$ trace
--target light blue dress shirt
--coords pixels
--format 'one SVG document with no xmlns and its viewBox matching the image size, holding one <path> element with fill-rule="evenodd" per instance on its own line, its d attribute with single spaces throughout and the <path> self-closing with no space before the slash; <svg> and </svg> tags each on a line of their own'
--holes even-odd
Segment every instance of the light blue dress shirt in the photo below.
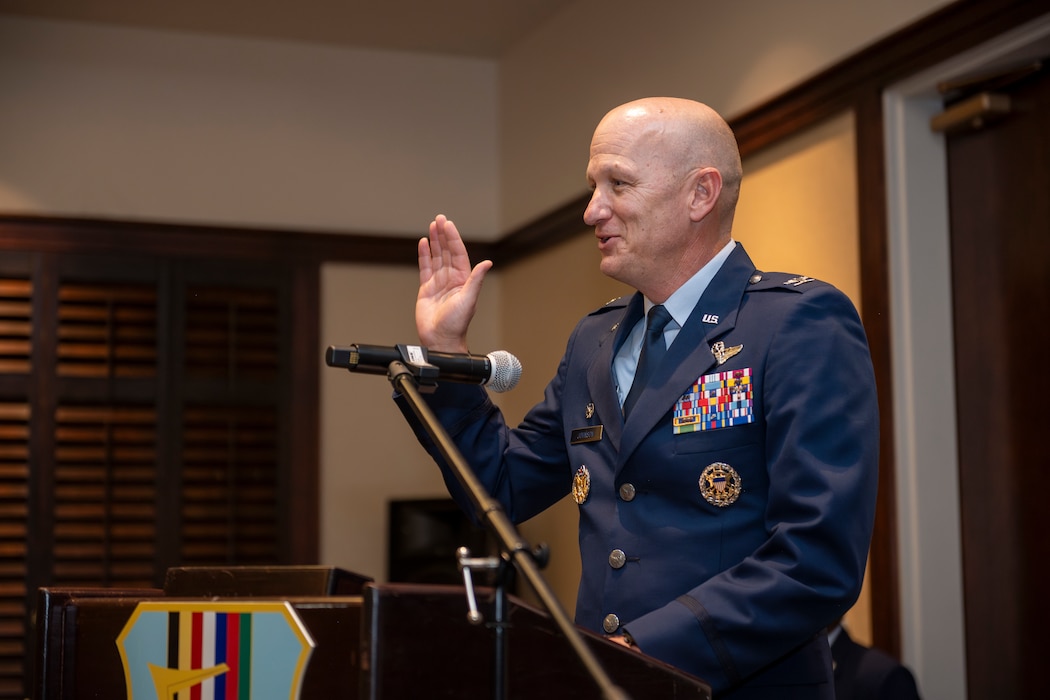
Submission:
<svg viewBox="0 0 1050 700">
<path fill-rule="evenodd" d="M 737 244 L 731 239 L 711 260 L 671 295 L 663 304 L 673 319 L 665 326 L 664 339 L 667 347 L 669 348 L 713 278 Z M 639 358 L 645 329 L 645 318 L 654 303 L 644 297 L 644 315 L 631 331 L 613 362 L 613 375 L 621 407 L 631 387 Z"/>
</svg>

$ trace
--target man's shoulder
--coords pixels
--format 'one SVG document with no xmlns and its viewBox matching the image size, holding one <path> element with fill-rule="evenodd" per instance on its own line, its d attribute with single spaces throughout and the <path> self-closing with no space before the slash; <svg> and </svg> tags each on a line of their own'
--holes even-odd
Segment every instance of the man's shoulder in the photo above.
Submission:
<svg viewBox="0 0 1050 700">
<path fill-rule="evenodd" d="M 743 294 L 740 318 L 758 319 L 766 324 L 770 318 L 798 314 L 806 318 L 859 318 L 856 306 L 847 294 L 832 284 L 807 275 L 782 272 L 766 272 L 756 271 L 749 279 Z"/>
<path fill-rule="evenodd" d="M 744 300 L 750 299 L 757 304 L 757 308 L 781 308 L 785 306 L 799 306 L 806 307 L 815 305 L 821 308 L 851 309 L 855 310 L 855 306 L 847 294 L 833 284 L 808 275 L 784 272 L 765 272 L 756 270 L 749 279 L 744 292 Z"/>
<path fill-rule="evenodd" d="M 617 297 L 590 311 L 580 318 L 573 332 L 573 337 L 585 336 L 589 337 L 596 334 L 600 336 L 617 329 L 624 316 L 625 311 L 631 299 L 630 295 L 622 297 Z"/>
</svg>

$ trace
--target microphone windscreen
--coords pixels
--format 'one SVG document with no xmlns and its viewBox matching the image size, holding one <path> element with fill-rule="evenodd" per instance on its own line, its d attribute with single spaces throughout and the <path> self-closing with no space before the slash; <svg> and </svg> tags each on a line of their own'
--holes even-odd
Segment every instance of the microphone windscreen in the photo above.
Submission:
<svg viewBox="0 0 1050 700">
<path fill-rule="evenodd" d="M 490 379 L 485 386 L 496 392 L 504 392 L 514 388 L 520 379 L 522 371 L 522 365 L 516 356 L 504 350 L 498 350 L 487 355 L 492 367 Z"/>
</svg>

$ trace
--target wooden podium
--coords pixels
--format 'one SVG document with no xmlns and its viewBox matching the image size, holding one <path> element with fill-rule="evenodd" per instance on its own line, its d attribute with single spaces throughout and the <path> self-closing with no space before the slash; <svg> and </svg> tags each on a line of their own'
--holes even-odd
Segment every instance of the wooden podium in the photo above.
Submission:
<svg viewBox="0 0 1050 700">
<path fill-rule="evenodd" d="M 367 587 L 364 593 L 364 623 L 367 633 L 362 636 L 363 681 L 361 697 L 370 700 L 401 698 L 445 698 L 455 700 L 492 697 L 494 673 L 492 632 L 483 625 L 475 626 L 467 621 L 467 604 L 462 587 L 387 584 Z M 511 596 L 508 615 L 508 695 L 511 700 L 570 697 L 578 700 L 600 699 L 601 693 L 548 615 Z M 633 700 L 673 698 L 711 699 L 710 689 L 705 683 L 675 668 L 581 629 L 581 633 L 614 683 L 621 687 Z"/>
<path fill-rule="evenodd" d="M 457 700 L 492 697 L 495 677 L 494 632 L 488 624 L 471 625 L 463 587 L 416 584 L 376 584 L 366 578 L 328 567 L 283 567 L 275 568 L 224 568 L 170 571 L 164 589 L 41 589 L 38 598 L 33 699 L 64 700 L 157 698 L 160 691 L 142 684 L 145 668 L 129 669 L 128 652 L 119 645 L 133 646 L 127 630 L 145 617 L 144 607 L 162 612 L 206 608 L 213 610 L 260 609 L 265 606 L 286 608 L 313 644 L 290 691 L 250 692 L 251 697 L 287 697 L 291 700 L 447 698 Z M 531 700 L 539 696 L 599 699 L 602 695 L 548 615 L 510 595 L 506 612 L 507 656 L 505 686 L 510 700 Z M 710 700 L 710 689 L 705 683 L 674 668 L 584 630 L 583 636 L 613 681 L 634 700 L 665 698 Z M 157 700 L 190 700 L 192 688 L 184 683 L 178 693 Z M 479 609 L 486 616 L 491 591 L 478 589 Z M 177 659 L 169 650 L 171 669 L 202 668 Z M 250 661 L 259 668 L 280 665 L 263 656 Z M 217 670 L 210 672 L 218 684 L 226 674 Z M 268 653 L 257 644 L 254 654 Z M 136 689 L 130 698 L 129 684 Z"/>
</svg>

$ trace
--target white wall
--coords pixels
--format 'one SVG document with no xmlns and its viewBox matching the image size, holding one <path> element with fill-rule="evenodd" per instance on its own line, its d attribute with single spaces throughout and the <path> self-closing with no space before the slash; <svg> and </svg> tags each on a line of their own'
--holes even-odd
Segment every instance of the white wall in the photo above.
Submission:
<svg viewBox="0 0 1050 700">
<path fill-rule="evenodd" d="M 301 45 L 0 17 L 0 208 L 1 212 L 141 219 L 242 226 L 365 232 L 423 231 L 431 216 L 442 207 L 454 210 L 476 239 L 498 234 L 497 66 L 494 62 Z"/>
</svg>

